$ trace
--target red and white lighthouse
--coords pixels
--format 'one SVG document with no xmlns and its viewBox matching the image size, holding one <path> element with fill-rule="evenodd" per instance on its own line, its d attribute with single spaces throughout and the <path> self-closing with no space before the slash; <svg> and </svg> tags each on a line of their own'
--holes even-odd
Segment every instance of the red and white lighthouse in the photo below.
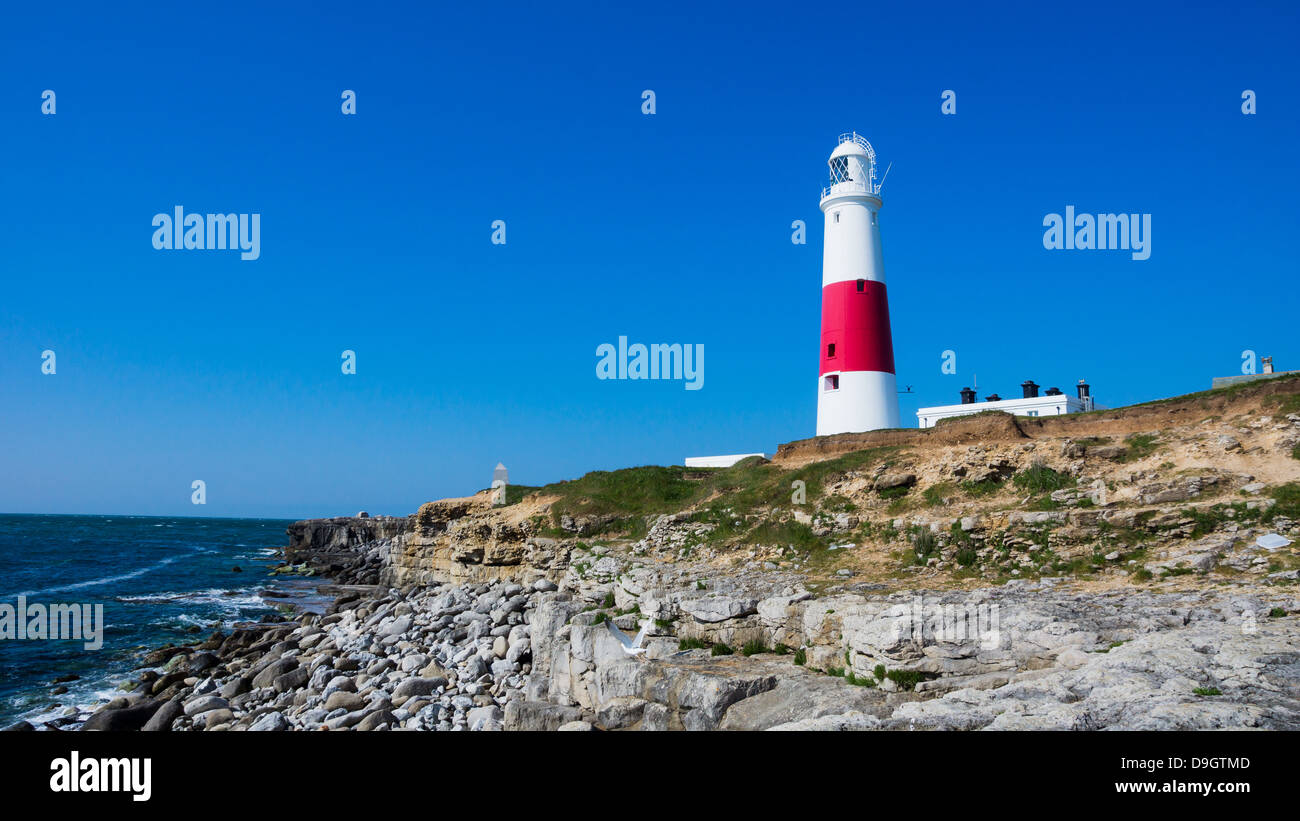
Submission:
<svg viewBox="0 0 1300 821">
<path fill-rule="evenodd" d="M 843 134 L 829 159 L 830 185 L 822 191 L 820 206 L 825 218 L 820 366 L 816 432 L 817 436 L 900 427 L 894 363 L 878 218 L 882 202 L 876 178 L 875 152 L 867 140 L 855 133 Z"/>
</svg>

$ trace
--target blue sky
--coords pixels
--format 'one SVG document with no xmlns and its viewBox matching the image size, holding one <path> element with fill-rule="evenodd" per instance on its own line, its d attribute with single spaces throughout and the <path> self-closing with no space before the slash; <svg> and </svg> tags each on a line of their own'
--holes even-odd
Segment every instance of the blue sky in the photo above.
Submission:
<svg viewBox="0 0 1300 821">
<path fill-rule="evenodd" d="M 685 455 L 761 451 L 814 434 L 821 261 L 820 190 L 838 133 L 862 131 L 890 171 L 881 221 L 898 375 L 906 425 L 918 406 L 951 402 L 976 373 L 981 391 L 1014 395 L 1023 379 L 1065 389 L 1086 376 L 1100 402 L 1114 406 L 1208 388 L 1211 376 L 1238 373 L 1243 349 L 1300 368 L 1294 194 L 1300 180 L 1297 9 L 1284 3 L 1144 9 L 1139 4 L 888 6 L 828 4 L 652 7 L 317 4 L 312 11 L 232 4 L 31 6 L 10 13 L 0 63 L 4 193 L 0 201 L 0 511 L 305 517 L 356 512 L 408 514 L 424 501 L 486 487 L 499 460 L 517 483 L 537 484 L 627 465 L 679 463 Z M 261 259 L 244 262 L 236 252 L 154 250 L 152 216 L 178 205 L 197 212 L 261 213 Z M 1070 204 L 1079 211 L 1151 213 L 1152 257 L 1138 262 L 1122 251 L 1045 251 L 1042 219 Z M 679 381 L 597 381 L 595 348 L 622 335 L 633 341 L 704 344 L 705 388 L 688 392 Z M 790 243 L 793 219 L 809 223 L 807 245 Z M 942 90 L 957 91 L 957 115 L 940 114 Z M 958 375 L 939 372 L 944 349 L 957 351 Z M 357 91 L 357 115 L 340 113 L 342 90 Z M 340 373 L 342 350 L 357 351 L 357 375 Z M 207 482 L 207 505 L 190 504 L 192 480 Z M 1258 114 L 1241 114 L 1242 90 L 1257 92 Z M 42 350 L 57 352 L 57 375 L 41 374 Z M 495 219 L 507 221 L 507 244 L 489 242 Z M 43 89 L 57 92 L 55 115 L 40 113 Z M 642 90 L 656 92 L 656 114 L 641 114 Z"/>
</svg>

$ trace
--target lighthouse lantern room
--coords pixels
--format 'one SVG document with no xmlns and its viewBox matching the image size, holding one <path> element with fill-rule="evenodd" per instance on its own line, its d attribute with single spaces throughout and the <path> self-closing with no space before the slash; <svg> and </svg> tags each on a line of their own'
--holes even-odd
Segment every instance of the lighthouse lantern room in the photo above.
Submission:
<svg viewBox="0 0 1300 821">
<path fill-rule="evenodd" d="M 818 383 L 817 436 L 900 427 L 894 363 L 878 218 L 882 202 L 876 176 L 876 155 L 869 142 L 855 132 L 842 135 L 829 160 L 830 183 L 822 192 L 820 207 L 825 216 L 820 367 Z"/>
</svg>

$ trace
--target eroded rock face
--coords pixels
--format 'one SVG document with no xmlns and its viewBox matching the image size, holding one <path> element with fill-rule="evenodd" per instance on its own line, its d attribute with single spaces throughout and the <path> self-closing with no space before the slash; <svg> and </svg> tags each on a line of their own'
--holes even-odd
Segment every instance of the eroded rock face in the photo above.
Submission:
<svg viewBox="0 0 1300 821">
<path fill-rule="evenodd" d="M 469 583 L 517 576 L 527 582 L 546 577 L 566 562 L 569 548 L 557 540 L 533 536 L 531 524 L 527 520 L 511 518 L 517 511 L 493 509 L 485 496 L 427 502 L 413 518 L 413 525 L 408 532 L 390 541 L 386 569 L 381 576 L 381 584 L 401 587 L 446 582 Z"/>
<path fill-rule="evenodd" d="M 316 574 L 326 576 L 341 584 L 377 584 L 386 569 L 392 542 L 408 532 L 412 525 L 412 517 L 380 517 L 361 516 L 306 520 L 293 523 L 287 529 L 289 544 L 285 549 L 285 560 L 289 565 L 308 565 Z"/>
<path fill-rule="evenodd" d="M 1249 597 L 1232 598 L 1216 592 L 1158 594 L 1140 591 L 1094 594 L 1056 592 L 1051 585 L 1014 583 L 993 590 L 870 597 L 843 595 L 823 598 L 775 596 L 762 600 L 755 613 L 702 624 L 716 635 L 734 635 L 740 622 L 766 636 L 769 647 L 776 632 L 806 648 L 806 667 L 795 666 L 789 656 L 770 655 L 710 657 L 704 649 L 675 653 L 673 639 L 650 640 L 646 663 L 628 659 L 604 627 L 578 615 L 561 625 L 564 614 L 576 608 L 562 593 L 537 608 L 532 638 L 535 667 L 529 683 L 529 698 L 578 709 L 607 729 L 900 729 L 1117 728 L 1300 727 L 1299 654 L 1289 636 L 1294 625 L 1261 618 L 1276 604 Z M 824 671 L 839 669 L 872 686 L 857 686 Z M 1199 696 L 1196 688 L 1217 688 L 1222 696 Z M 695 618 L 683 607 L 679 618 Z"/>
</svg>

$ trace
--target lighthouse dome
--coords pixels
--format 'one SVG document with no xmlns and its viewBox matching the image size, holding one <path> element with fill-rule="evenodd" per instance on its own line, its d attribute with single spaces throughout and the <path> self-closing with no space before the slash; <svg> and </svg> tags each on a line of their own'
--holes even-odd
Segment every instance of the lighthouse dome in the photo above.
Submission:
<svg viewBox="0 0 1300 821">
<path fill-rule="evenodd" d="M 875 152 L 870 143 L 863 137 L 855 132 L 851 132 L 840 135 L 837 147 L 831 154 L 830 159 L 833 160 L 841 157 L 854 156 L 868 157 L 874 164 L 875 158 Z"/>
<path fill-rule="evenodd" d="M 874 195 L 876 191 L 875 180 L 875 153 L 870 143 L 863 137 L 855 132 L 840 135 L 838 144 L 830 156 L 828 163 L 830 170 L 830 188 L 823 191 L 823 197 L 830 193 L 847 193 L 851 191 L 859 191 Z"/>
<path fill-rule="evenodd" d="M 839 144 L 829 157 L 832 160 L 843 157 L 852 156 L 864 157 L 869 156 L 867 150 L 861 146 L 853 142 L 845 142 Z"/>
</svg>

